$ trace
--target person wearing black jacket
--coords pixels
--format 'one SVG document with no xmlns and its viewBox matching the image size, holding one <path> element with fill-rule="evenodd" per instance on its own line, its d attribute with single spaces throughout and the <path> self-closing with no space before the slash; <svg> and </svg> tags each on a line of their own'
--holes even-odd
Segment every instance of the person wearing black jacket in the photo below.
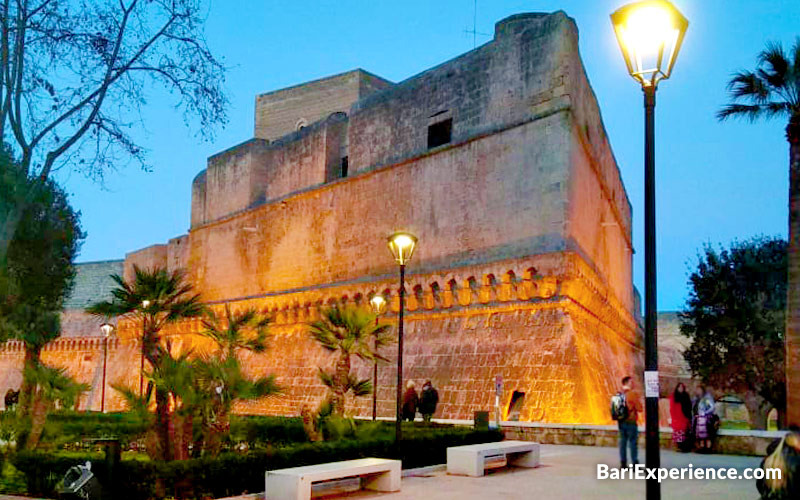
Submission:
<svg viewBox="0 0 800 500">
<path fill-rule="evenodd" d="M 439 400 L 438 392 L 432 385 L 431 381 L 427 380 L 424 384 L 421 393 L 419 407 L 419 411 L 422 415 L 424 422 L 428 423 L 430 422 L 435 411 Z"/>
</svg>

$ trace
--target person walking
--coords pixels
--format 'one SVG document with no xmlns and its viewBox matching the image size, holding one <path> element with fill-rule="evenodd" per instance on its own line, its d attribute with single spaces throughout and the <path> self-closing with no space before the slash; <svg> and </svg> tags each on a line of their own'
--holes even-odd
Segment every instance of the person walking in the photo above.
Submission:
<svg viewBox="0 0 800 500">
<path fill-rule="evenodd" d="M 638 465 L 638 416 L 643 410 L 639 395 L 633 389 L 634 384 L 631 376 L 625 376 L 622 380 L 622 390 L 611 398 L 611 413 L 612 419 L 618 421 L 619 451 L 621 467 L 624 468 L 628 466 L 627 451 L 630 450 L 631 465 Z"/>
<path fill-rule="evenodd" d="M 670 397 L 670 410 L 672 430 L 672 438 L 677 450 L 683 452 L 689 452 L 691 447 L 692 402 L 684 383 L 678 383 L 673 393 Z"/>
<path fill-rule="evenodd" d="M 692 430 L 699 453 L 711 453 L 713 446 L 713 442 L 716 432 L 715 403 L 712 395 L 706 389 L 704 385 L 699 385 L 695 390 L 695 396 L 692 403 Z"/>
<path fill-rule="evenodd" d="M 410 379 L 407 384 L 407 388 L 403 398 L 402 415 L 402 420 L 414 421 L 419 403 L 419 397 L 415 388 L 415 383 Z"/>
<path fill-rule="evenodd" d="M 432 381 L 428 380 L 423 385 L 420 398 L 419 409 L 425 423 L 430 423 L 433 415 L 435 413 L 439 398 L 437 390 L 432 385 Z"/>
</svg>

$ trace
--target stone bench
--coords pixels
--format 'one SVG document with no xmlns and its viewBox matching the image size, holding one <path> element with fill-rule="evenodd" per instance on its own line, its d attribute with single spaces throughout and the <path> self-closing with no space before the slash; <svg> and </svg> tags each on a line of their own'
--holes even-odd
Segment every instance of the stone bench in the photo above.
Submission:
<svg viewBox="0 0 800 500">
<path fill-rule="evenodd" d="M 511 465 L 523 467 L 539 467 L 539 443 L 523 441 L 502 441 L 489 443 L 452 447 L 447 448 L 447 473 L 454 475 L 463 475 L 475 477 L 483 476 L 486 469 L 491 469 Z"/>
<path fill-rule="evenodd" d="M 351 478 L 361 478 L 361 488 L 385 492 L 399 491 L 401 482 L 401 461 L 373 458 L 365 458 L 353 460 L 267 471 L 265 478 L 265 495 L 267 500 L 310 500 L 312 491 L 312 484 Z"/>
</svg>

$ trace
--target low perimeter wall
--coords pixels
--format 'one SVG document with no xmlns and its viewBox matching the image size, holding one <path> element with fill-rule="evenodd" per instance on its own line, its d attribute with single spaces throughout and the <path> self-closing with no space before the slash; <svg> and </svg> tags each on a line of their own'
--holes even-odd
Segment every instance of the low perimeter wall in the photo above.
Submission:
<svg viewBox="0 0 800 500">
<path fill-rule="evenodd" d="M 617 447 L 617 425 L 589 425 L 547 424 L 528 422 L 500 422 L 506 439 L 513 439 L 538 442 L 544 444 L 554 444 Z M 764 456 L 768 445 L 774 440 L 783 436 L 785 431 L 732 430 L 721 429 L 719 433 L 714 452 L 723 454 Z M 660 427 L 660 446 L 665 449 L 672 449 L 672 430 L 668 427 Z M 471 420 L 433 420 L 437 422 L 461 425 L 475 425 Z M 644 448 L 644 428 L 640 426 L 639 445 Z"/>
</svg>

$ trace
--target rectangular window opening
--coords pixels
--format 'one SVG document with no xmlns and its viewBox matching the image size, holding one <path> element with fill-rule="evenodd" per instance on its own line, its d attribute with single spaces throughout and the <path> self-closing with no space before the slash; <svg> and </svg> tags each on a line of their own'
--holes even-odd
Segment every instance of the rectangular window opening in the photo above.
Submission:
<svg viewBox="0 0 800 500">
<path fill-rule="evenodd" d="M 428 127 L 428 150 L 451 142 L 452 126 L 452 118 L 447 119 L 433 124 Z"/>
<path fill-rule="evenodd" d="M 348 156 L 344 156 L 341 160 L 340 173 L 340 178 L 344 178 L 348 176 Z"/>
</svg>

